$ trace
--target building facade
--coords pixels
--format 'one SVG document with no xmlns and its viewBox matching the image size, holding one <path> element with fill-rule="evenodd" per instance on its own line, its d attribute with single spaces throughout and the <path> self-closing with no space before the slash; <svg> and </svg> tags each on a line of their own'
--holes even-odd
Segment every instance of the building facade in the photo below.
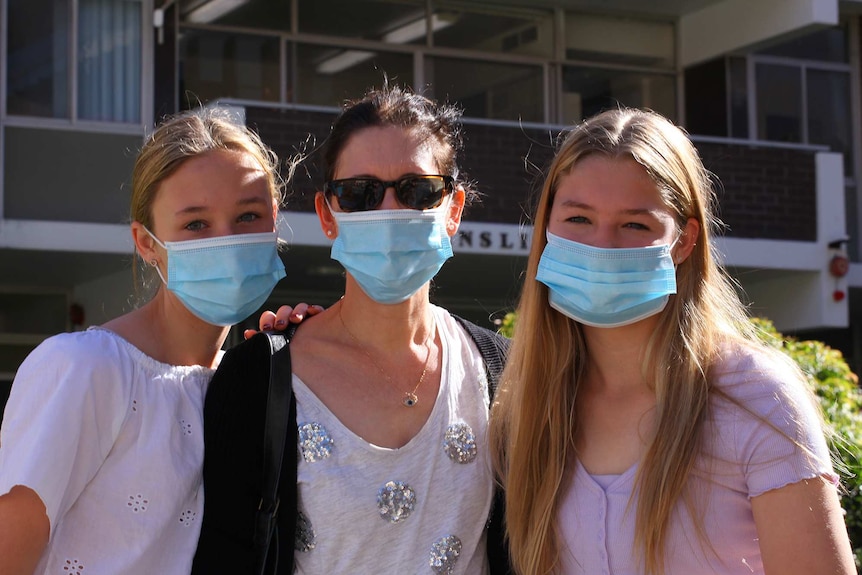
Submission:
<svg viewBox="0 0 862 575">
<path fill-rule="evenodd" d="M 739 282 L 754 314 L 768 317 L 784 332 L 821 339 L 843 351 L 857 371 L 862 363 L 862 78 L 859 0 L 66 0 L 0 0 L 0 287 L 0 386 L 9 384 L 22 358 L 48 335 L 101 323 L 135 304 L 134 258 L 128 226 L 129 178 L 135 154 L 152 125 L 164 114 L 199 105 L 226 105 L 284 158 L 305 154 L 281 215 L 280 233 L 290 246 L 282 255 L 288 272 L 266 305 L 304 301 L 329 305 L 339 296 L 344 278 L 313 213 L 312 196 L 322 183 L 320 149 L 341 102 L 387 80 L 463 106 L 465 118 L 463 168 L 482 195 L 482 203 L 469 207 L 454 246 L 456 254 L 434 282 L 433 301 L 480 322 L 489 322 L 515 307 L 525 265 L 532 205 L 559 134 L 569 125 L 610 106 L 650 107 L 686 127 L 716 180 L 725 236 L 719 240 L 724 263 Z"/>
</svg>

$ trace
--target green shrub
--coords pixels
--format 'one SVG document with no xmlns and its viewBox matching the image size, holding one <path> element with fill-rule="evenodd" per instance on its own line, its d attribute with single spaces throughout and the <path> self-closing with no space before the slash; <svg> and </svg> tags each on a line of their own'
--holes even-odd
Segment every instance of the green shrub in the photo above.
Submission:
<svg viewBox="0 0 862 575">
<path fill-rule="evenodd" d="M 509 312 L 504 316 L 502 320 L 497 320 L 498 330 L 501 334 L 509 338 L 512 338 L 514 332 L 514 328 L 516 317 L 516 312 Z"/>
<path fill-rule="evenodd" d="M 800 341 L 793 338 L 787 338 L 777 331 L 771 321 L 759 318 L 753 318 L 763 341 L 789 355 L 804 372 L 820 403 L 825 419 L 835 432 L 829 443 L 838 469 L 842 477 L 843 490 L 841 500 L 858 570 L 862 570 L 862 392 L 858 385 L 858 378 L 850 369 L 840 351 L 832 349 L 820 341 Z M 515 312 L 509 312 L 499 323 L 499 330 L 504 335 L 512 338 L 516 316 Z"/>
</svg>

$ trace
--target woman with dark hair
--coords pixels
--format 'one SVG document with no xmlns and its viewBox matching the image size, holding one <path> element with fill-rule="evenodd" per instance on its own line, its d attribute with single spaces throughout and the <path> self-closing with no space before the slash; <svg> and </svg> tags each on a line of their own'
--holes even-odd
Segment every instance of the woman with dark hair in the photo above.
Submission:
<svg viewBox="0 0 862 575">
<path fill-rule="evenodd" d="M 333 126 L 324 151 L 326 166 L 324 189 L 315 196 L 315 207 L 323 233 L 333 241 L 332 255 L 346 270 L 344 295 L 336 304 L 305 321 L 290 342 L 299 448 L 288 445 L 285 451 L 286 466 L 296 465 L 297 485 L 282 485 L 278 524 L 297 535 L 279 547 L 278 573 L 426 573 L 482 575 L 507 572 L 501 539 L 487 535 L 495 487 L 486 437 L 490 392 L 483 358 L 467 331 L 449 312 L 429 302 L 429 283 L 452 253 L 451 240 L 458 230 L 464 205 L 473 193 L 458 171 L 456 156 L 460 146 L 460 111 L 398 87 L 386 87 L 347 104 Z M 205 472 L 206 496 L 205 523 L 230 504 L 232 489 L 221 471 Z M 203 540 L 198 554 L 200 571 L 229 559 L 213 539 Z M 247 528 L 240 528 L 237 538 L 252 538 Z"/>
</svg>

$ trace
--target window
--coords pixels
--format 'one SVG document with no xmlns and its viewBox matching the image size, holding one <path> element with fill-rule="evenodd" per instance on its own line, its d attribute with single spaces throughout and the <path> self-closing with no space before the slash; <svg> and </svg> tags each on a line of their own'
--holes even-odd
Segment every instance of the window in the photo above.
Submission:
<svg viewBox="0 0 862 575">
<path fill-rule="evenodd" d="M 291 85 L 294 102 L 327 106 L 338 106 L 347 98 L 358 98 L 371 86 L 382 86 L 385 76 L 393 83 L 413 85 L 413 55 L 382 51 L 358 50 L 326 46 L 300 44 L 296 48 L 296 64 L 295 85 Z"/>
<path fill-rule="evenodd" d="M 425 63 L 425 74 L 434 98 L 458 103 L 463 106 L 465 116 L 471 117 L 536 122 L 544 121 L 543 90 L 543 75 L 541 67 L 428 56 Z"/>
<path fill-rule="evenodd" d="M 827 145 L 831 150 L 843 153 L 845 157 L 844 166 L 846 175 L 853 175 L 852 139 L 849 74 L 835 71 L 810 69 L 806 74 L 808 121 L 808 141 L 813 144 Z"/>
<path fill-rule="evenodd" d="M 179 45 L 181 67 L 180 72 L 181 106 L 192 107 L 220 98 L 233 98 L 276 102 L 280 100 L 279 49 L 279 39 L 274 37 L 237 34 L 203 30 L 189 29 L 182 34 Z"/>
<path fill-rule="evenodd" d="M 757 113 L 757 130 L 759 139 L 784 142 L 803 143 L 802 122 L 802 78 L 801 69 L 797 66 L 765 64 L 760 63 L 755 66 Z"/>
<path fill-rule="evenodd" d="M 562 68 L 562 98 L 560 104 L 561 121 L 566 124 L 580 121 L 603 110 L 621 105 L 650 108 L 672 119 L 676 119 L 676 87 L 674 71 L 675 54 L 674 27 L 670 22 L 642 20 L 577 13 L 565 13 L 565 59 L 573 62 Z"/>
<path fill-rule="evenodd" d="M 73 29 L 72 5 L 69 0 L 8 0 L 7 99 L 7 114 L 16 115 L 126 123 L 141 122 L 142 66 L 142 0 L 77 0 L 77 28 Z"/>
<path fill-rule="evenodd" d="M 68 44 L 70 9 L 68 0 L 9 0 L 8 7 L 7 90 L 7 114 L 62 118 L 69 116 L 69 65 L 66 55 Z"/>
<path fill-rule="evenodd" d="M 441 2 L 436 4 L 432 19 L 434 46 L 515 55 L 533 56 L 550 58 L 553 54 L 553 19 L 550 12 L 520 10 L 512 8 L 505 11 L 488 9 L 481 11 L 472 3 Z"/>
<path fill-rule="evenodd" d="M 563 87 L 562 110 L 564 123 L 578 122 L 601 111 L 621 105 L 626 106 L 649 108 L 672 119 L 676 118 L 675 76 L 577 66 L 565 66 L 563 72 Z"/>
<path fill-rule="evenodd" d="M 136 123 L 141 120 L 141 57 L 142 53 L 141 22 L 141 0 L 79 0 L 77 65 L 78 95 L 78 118 L 97 121 Z"/>
<path fill-rule="evenodd" d="M 746 58 L 741 57 L 729 57 L 728 62 L 728 71 L 730 84 L 729 89 L 730 136 L 736 138 L 747 138 L 749 134 L 748 109 L 748 87 Z"/>
<path fill-rule="evenodd" d="M 845 25 L 825 29 L 760 51 L 759 54 L 806 60 L 815 60 L 823 62 L 844 63 L 848 62 L 847 37 L 847 30 Z"/>
<path fill-rule="evenodd" d="M 358 38 L 404 44 L 415 42 L 425 43 L 425 0 L 419 0 L 330 0 L 299 0 L 298 21 L 299 32 L 334 36 L 345 38 Z"/>
<path fill-rule="evenodd" d="M 373 86 L 382 85 L 384 77 L 433 97 L 462 105 L 467 117 L 530 122 L 572 122 L 611 106 L 622 105 L 649 107 L 671 118 L 676 118 L 675 24 L 669 21 L 565 12 L 518 3 L 484 3 L 465 0 L 196 0 L 183 0 L 180 4 L 179 55 L 180 99 L 189 106 L 189 95 L 204 101 L 221 98 L 337 107 L 345 98 L 356 98 Z"/>
<path fill-rule="evenodd" d="M 291 20 L 290 16 L 291 0 L 181 0 L 180 18 L 182 22 L 194 24 L 213 24 L 251 28 L 262 28 L 272 30 L 291 30 Z M 170 2 L 157 2 L 156 4 L 168 4 Z"/>
<path fill-rule="evenodd" d="M 844 27 L 835 27 L 748 55 L 730 56 L 690 67 L 685 70 L 686 96 L 686 124 L 693 133 L 794 143 L 826 145 L 831 149 L 845 154 L 847 175 L 852 176 L 852 125 L 850 99 L 850 65 L 841 62 L 846 59 L 846 35 Z"/>
</svg>

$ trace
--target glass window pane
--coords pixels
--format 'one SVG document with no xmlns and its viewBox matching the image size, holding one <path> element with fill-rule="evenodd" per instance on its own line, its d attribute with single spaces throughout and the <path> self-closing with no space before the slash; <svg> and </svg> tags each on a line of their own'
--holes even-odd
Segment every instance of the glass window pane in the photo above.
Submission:
<svg viewBox="0 0 862 575">
<path fill-rule="evenodd" d="M 193 107 L 220 98 L 233 98 L 263 101 L 280 101 L 279 38 L 264 36 L 257 36 L 186 29 L 181 36 L 179 49 L 180 57 L 180 98 L 182 107 Z"/>
<path fill-rule="evenodd" d="M 829 28 L 759 51 L 758 53 L 792 58 L 833 62 L 848 62 L 847 37 L 846 25 Z"/>
<path fill-rule="evenodd" d="M 457 3 L 437 3 L 433 14 L 434 46 L 486 51 L 502 54 L 511 54 L 549 57 L 553 56 L 553 19 L 550 12 L 502 10 L 504 9 L 480 11 L 471 4 Z"/>
<path fill-rule="evenodd" d="M 748 96 L 747 63 L 746 59 L 742 57 L 729 57 L 730 92 L 730 113 L 731 137 L 738 138 L 749 138 L 748 119 Z"/>
<path fill-rule="evenodd" d="M 431 97 L 456 102 L 463 106 L 465 116 L 470 117 L 538 122 L 544 121 L 544 103 L 542 69 L 538 67 L 457 59 L 428 57 L 425 63 L 425 74 L 430 84 Z"/>
<path fill-rule="evenodd" d="M 374 39 L 394 43 L 425 42 L 425 0 L 352 0 L 348 3 L 343 0 L 299 0 L 298 26 L 300 32 L 352 38 Z"/>
<path fill-rule="evenodd" d="M 290 31 L 290 0 L 192 0 L 182 2 L 182 9 L 180 15 L 181 21 L 198 24 L 213 24 Z"/>
<path fill-rule="evenodd" d="M 375 51 L 364 51 L 312 45 L 297 45 L 295 62 L 297 67 L 294 102 L 327 106 L 340 106 L 345 99 L 359 98 L 372 86 L 382 86 L 385 75 L 392 84 L 413 85 L 413 55 Z"/>
<path fill-rule="evenodd" d="M 675 58 L 674 26 L 670 23 L 651 21 L 641 21 L 629 18 L 617 18 L 585 14 L 567 13 L 565 25 L 566 59 L 667 68 L 674 66 Z"/>
<path fill-rule="evenodd" d="M 584 67 L 566 66 L 563 72 L 562 119 L 564 123 L 578 122 L 599 112 L 621 105 L 625 106 L 649 108 L 675 121 L 676 117 L 676 82 L 674 76 Z"/>
<path fill-rule="evenodd" d="M 68 0 L 8 0 L 7 113 L 43 117 L 68 117 L 68 52 L 70 12 Z"/>
<path fill-rule="evenodd" d="M 850 103 L 850 73 L 808 69 L 806 78 L 808 118 L 808 133 L 809 143 L 827 145 L 831 150 L 843 153 L 845 157 L 844 166 L 846 175 L 853 175 L 852 139 Z"/>
<path fill-rule="evenodd" d="M 801 71 L 800 67 L 757 63 L 755 71 L 756 85 L 758 139 L 786 142 L 802 142 Z"/>
<path fill-rule="evenodd" d="M 685 110 L 685 125 L 688 131 L 694 134 L 727 137 L 729 132 L 728 124 L 727 97 L 728 86 L 727 81 L 727 62 L 725 58 L 717 58 L 712 60 L 688 67 L 684 70 Z"/>
<path fill-rule="evenodd" d="M 141 120 L 141 62 L 142 50 L 141 27 L 142 8 L 140 0 L 79 0 L 78 35 L 78 118 L 89 120 L 133 123 Z"/>
</svg>

